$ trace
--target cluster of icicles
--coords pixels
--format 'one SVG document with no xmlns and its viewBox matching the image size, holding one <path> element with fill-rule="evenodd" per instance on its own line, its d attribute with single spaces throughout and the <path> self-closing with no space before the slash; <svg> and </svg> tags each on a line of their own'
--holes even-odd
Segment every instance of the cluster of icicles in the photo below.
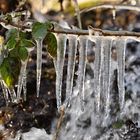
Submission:
<svg viewBox="0 0 140 140">
<path fill-rule="evenodd" d="M 67 47 L 68 53 L 67 78 L 66 79 L 66 96 L 65 100 L 63 104 L 67 107 L 70 106 L 72 97 L 73 89 L 73 85 L 75 70 L 75 64 L 77 60 L 76 56 L 77 52 L 77 50 L 79 51 L 79 55 L 78 60 L 79 58 L 78 69 L 78 76 L 77 80 L 78 96 L 80 97 L 81 107 L 82 112 L 84 109 L 85 98 L 84 91 L 85 75 L 87 59 L 87 50 L 89 46 L 90 48 L 91 42 L 91 41 L 95 43 L 95 50 L 94 71 L 94 85 L 93 85 L 95 96 L 95 107 L 97 112 L 100 112 L 101 108 L 101 96 L 105 97 L 103 105 L 105 110 L 106 116 L 108 116 L 110 111 L 110 102 L 111 84 L 112 68 L 112 64 L 113 66 L 111 55 L 112 57 L 112 49 L 114 44 L 115 44 L 117 57 L 117 77 L 119 102 L 120 110 L 122 111 L 124 107 L 125 101 L 125 90 L 124 86 L 125 66 L 125 52 L 127 41 L 127 39 L 136 39 L 132 37 L 130 37 L 98 36 L 92 35 L 93 31 L 89 30 L 89 35 L 81 36 L 72 35 L 58 34 L 57 37 L 58 44 L 57 53 L 57 59 L 55 60 L 56 76 L 56 91 L 57 107 L 59 110 L 62 105 L 61 96 L 62 98 L 62 87 L 63 71 L 66 49 Z"/>
<path fill-rule="evenodd" d="M 78 73 L 77 84 L 78 90 L 78 94 L 80 98 L 81 104 L 81 109 L 84 110 L 84 92 L 85 74 L 87 58 L 87 48 L 91 45 L 90 41 L 95 42 L 95 50 L 94 71 L 94 85 L 93 85 L 95 93 L 96 106 L 96 110 L 100 112 L 101 100 L 101 96 L 103 95 L 106 99 L 104 104 L 105 108 L 105 112 L 108 114 L 109 113 L 110 99 L 111 67 L 111 50 L 113 42 L 114 41 L 116 42 L 117 58 L 118 83 L 119 95 L 119 99 L 120 109 L 123 109 L 125 97 L 124 83 L 125 61 L 125 56 L 126 38 L 119 38 L 100 36 L 96 36 L 89 34 L 91 35 L 86 36 L 66 35 L 59 34 L 57 37 L 58 39 L 57 57 L 56 64 L 56 88 L 57 106 L 58 110 L 60 108 L 62 104 L 61 99 L 62 85 L 63 73 L 63 69 L 65 57 L 66 47 L 68 47 L 68 62 L 67 69 L 66 90 L 66 98 L 64 102 L 64 105 L 69 106 L 71 102 L 72 96 L 75 67 L 77 49 L 79 49 L 79 58 Z M 68 46 L 67 43 L 67 39 L 68 41 Z"/>
<path fill-rule="evenodd" d="M 95 93 L 96 106 L 96 110 L 100 112 L 101 100 L 102 94 L 106 98 L 104 103 L 105 111 L 108 115 L 110 108 L 110 94 L 111 72 L 112 62 L 111 58 L 112 52 L 111 52 L 113 41 L 116 45 L 117 58 L 118 88 L 120 109 L 123 109 L 124 104 L 125 100 L 124 79 L 125 67 L 125 51 L 127 37 L 99 36 L 92 35 L 91 31 L 89 31 L 89 35 L 77 36 L 78 35 L 55 34 L 57 39 L 58 46 L 57 47 L 57 57 L 54 61 L 56 72 L 56 91 L 57 107 L 59 110 L 62 105 L 61 96 L 62 98 L 62 89 L 63 71 L 66 49 L 67 47 L 68 53 L 67 78 L 66 79 L 66 96 L 65 100 L 63 104 L 67 107 L 70 105 L 72 97 L 75 68 L 77 50 L 79 50 L 78 78 L 77 79 L 78 94 L 80 98 L 81 104 L 81 109 L 84 110 L 84 92 L 85 74 L 87 58 L 87 49 L 90 44 L 89 42 L 91 41 L 95 43 L 95 49 L 94 72 L 94 85 L 93 85 Z M 9 90 L 1 80 L 2 89 L 6 100 L 9 100 L 9 95 L 12 101 L 19 101 L 21 97 L 22 88 L 23 90 L 24 100 L 26 100 L 26 91 L 27 93 L 26 84 L 26 68 L 28 60 L 26 62 L 22 63 L 22 65 L 17 88 L 17 93 L 12 89 Z M 40 84 L 41 77 L 42 57 L 42 40 L 36 40 L 37 48 L 37 96 L 39 96 Z"/>
</svg>

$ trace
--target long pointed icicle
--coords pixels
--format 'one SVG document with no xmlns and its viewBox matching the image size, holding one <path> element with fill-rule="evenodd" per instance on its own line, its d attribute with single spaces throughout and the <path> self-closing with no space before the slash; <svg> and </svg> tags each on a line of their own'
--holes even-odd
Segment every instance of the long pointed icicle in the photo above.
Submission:
<svg viewBox="0 0 140 140">
<path fill-rule="evenodd" d="M 79 37 L 79 43 L 80 47 L 79 52 L 79 59 L 78 74 L 78 78 L 77 82 L 78 86 L 78 91 L 80 98 L 81 105 L 81 109 L 83 112 L 84 108 L 84 90 L 85 74 L 86 67 L 87 51 L 88 39 L 85 37 L 81 37 L 83 36 Z"/>
<path fill-rule="evenodd" d="M 1 85 L 4 97 L 7 105 L 8 105 L 9 100 L 10 102 L 9 97 L 8 90 L 6 86 L 5 86 L 3 81 L 1 79 Z"/>
<path fill-rule="evenodd" d="M 111 73 L 110 74 L 111 70 L 111 52 L 112 42 L 112 38 L 106 38 L 102 40 L 103 54 L 104 58 L 103 69 L 103 91 L 102 91 L 105 96 L 105 116 L 108 117 L 110 112 L 110 107 L 109 109 L 110 105 L 110 87 Z"/>
<path fill-rule="evenodd" d="M 27 86 L 26 88 L 27 84 L 26 86 L 27 82 L 27 73 L 26 69 L 27 71 L 26 67 L 23 74 L 23 98 L 25 102 L 26 100 L 27 90 Z M 27 64 L 26 65 L 27 67 Z"/>
<path fill-rule="evenodd" d="M 21 96 L 22 86 L 23 88 L 24 97 L 26 93 L 25 94 L 26 90 L 25 88 L 26 86 L 25 80 L 26 76 L 26 69 L 28 60 L 24 61 L 26 62 L 22 62 L 22 64 L 19 77 L 18 82 L 17 95 L 18 102 L 20 100 Z"/>
<path fill-rule="evenodd" d="M 125 53 L 126 43 L 126 39 L 121 38 L 116 40 L 117 57 L 117 64 L 118 78 L 118 82 L 119 98 L 120 110 L 122 110 L 124 106 L 125 100 L 125 93 L 124 82 L 125 66 Z"/>
<path fill-rule="evenodd" d="M 68 54 L 68 62 L 67 73 L 66 88 L 66 103 L 69 107 L 70 103 L 71 100 L 72 96 L 73 81 L 74 77 L 75 63 L 76 59 L 77 45 L 77 36 L 70 36 L 69 34 L 68 39 L 69 43 Z"/>
<path fill-rule="evenodd" d="M 17 102 L 17 98 L 16 93 L 13 87 L 12 88 L 8 88 L 8 90 L 11 100 L 13 103 L 16 102 Z"/>
<path fill-rule="evenodd" d="M 61 102 L 62 87 L 63 71 L 65 57 L 66 47 L 66 43 L 67 39 L 66 35 L 60 34 L 57 36 L 58 47 L 57 48 L 57 54 L 56 67 L 55 65 L 56 69 L 56 94 L 57 104 L 57 108 L 59 109 L 62 103 Z"/>
<path fill-rule="evenodd" d="M 89 39 L 94 42 L 95 42 L 95 53 L 94 68 L 94 85 L 95 99 L 96 103 L 95 101 L 95 106 L 96 112 L 100 113 L 98 112 L 100 112 L 100 108 L 101 94 L 102 83 L 101 82 L 102 75 L 103 59 L 104 61 L 103 52 L 102 43 L 102 39 L 104 39 L 104 37 L 99 36 L 99 34 L 93 31 L 91 27 L 88 28 L 89 32 Z M 94 33 L 96 35 L 91 35 Z"/>
<path fill-rule="evenodd" d="M 100 110 L 100 104 L 101 88 L 101 73 L 102 67 L 101 69 L 103 62 L 103 51 L 101 38 L 96 38 L 95 42 L 96 44 L 95 50 L 95 54 L 94 69 L 94 88 L 95 92 L 96 104 L 96 111 L 99 112 Z"/>
<path fill-rule="evenodd" d="M 37 76 L 36 81 L 37 79 L 36 83 L 36 87 L 37 97 L 39 97 L 40 87 L 41 76 L 42 64 L 42 45 L 43 47 L 42 42 L 43 40 L 42 39 L 38 39 L 37 41 L 36 39 L 37 47 L 37 67 L 36 68 Z"/>
</svg>

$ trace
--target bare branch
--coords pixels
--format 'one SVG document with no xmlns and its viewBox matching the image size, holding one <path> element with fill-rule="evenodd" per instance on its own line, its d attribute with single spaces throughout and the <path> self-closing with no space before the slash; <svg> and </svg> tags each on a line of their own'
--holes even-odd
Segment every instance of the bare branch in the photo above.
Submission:
<svg viewBox="0 0 140 140">
<path fill-rule="evenodd" d="M 139 6 L 127 5 L 100 5 L 98 6 L 94 6 L 94 7 L 82 10 L 80 13 L 83 13 L 98 9 L 108 9 L 121 10 L 127 10 L 136 11 L 140 12 L 140 7 Z"/>
<path fill-rule="evenodd" d="M 65 113 L 65 109 L 63 105 L 60 109 L 60 116 L 58 120 L 55 134 L 53 138 L 53 140 L 57 140 L 57 138 L 59 134 L 61 127 L 64 117 Z"/>
<path fill-rule="evenodd" d="M 133 36 L 140 37 L 140 33 L 136 32 L 124 31 L 116 31 L 102 30 L 98 28 L 92 28 L 93 32 L 92 34 L 94 35 L 99 34 L 97 35 L 108 36 Z M 79 30 L 81 29 L 77 30 L 67 29 L 57 30 L 53 29 L 55 30 L 51 30 L 51 32 L 58 33 L 68 34 L 83 35 L 89 35 L 89 31 L 87 30 Z"/>
<path fill-rule="evenodd" d="M 82 24 L 81 20 L 80 11 L 79 7 L 78 2 L 77 0 L 73 0 L 76 14 L 77 14 L 77 17 L 79 28 L 82 29 Z"/>
<path fill-rule="evenodd" d="M 30 27 L 18 24 L 11 22 L 9 23 L 5 20 L 0 18 L 0 23 L 4 23 L 6 25 L 10 25 L 16 28 L 25 29 L 30 29 Z"/>
<path fill-rule="evenodd" d="M 123 31 L 114 31 L 106 30 L 102 30 L 98 28 L 92 28 L 92 33 L 93 35 L 97 35 L 97 34 L 101 36 L 125 36 L 136 37 L 140 37 L 140 33 L 139 32 Z M 48 31 L 55 33 L 70 34 L 79 35 L 77 36 L 84 35 L 89 35 L 89 31 L 88 30 L 74 29 L 76 30 L 63 28 L 59 29 L 55 29 L 55 28 L 51 30 Z M 15 23 L 10 22 L 9 24 L 6 20 L 0 19 L 0 23 L 4 23 L 12 26 L 17 28 L 26 29 L 31 29 L 29 26 L 19 25 Z"/>
</svg>

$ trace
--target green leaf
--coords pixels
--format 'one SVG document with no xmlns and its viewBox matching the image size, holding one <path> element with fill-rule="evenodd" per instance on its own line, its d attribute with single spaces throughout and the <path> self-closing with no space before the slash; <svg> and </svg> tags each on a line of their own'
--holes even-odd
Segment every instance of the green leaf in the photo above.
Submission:
<svg viewBox="0 0 140 140">
<path fill-rule="evenodd" d="M 6 40 L 9 40 L 11 38 L 15 38 L 16 40 L 18 31 L 17 29 L 12 29 L 8 30 L 8 32 L 6 34 Z"/>
<path fill-rule="evenodd" d="M 8 49 L 12 49 L 15 48 L 15 47 L 17 43 L 17 38 L 18 30 L 16 29 L 12 29 L 8 31 L 6 35 L 6 39 L 7 41 L 6 46 Z"/>
<path fill-rule="evenodd" d="M 18 78 L 20 71 L 21 64 L 20 60 L 14 57 L 8 57 L 4 59 L 0 67 L 0 70 L 1 76 L 4 81 L 8 87 L 10 87 L 14 86 L 18 79 Z"/>
<path fill-rule="evenodd" d="M 14 85 L 14 77 L 13 79 L 12 75 L 8 74 L 4 81 L 5 81 L 6 85 L 9 87 L 13 87 Z"/>
<path fill-rule="evenodd" d="M 57 55 L 57 42 L 56 38 L 54 34 L 49 32 L 49 34 L 48 32 L 45 38 L 43 43 L 47 45 L 47 50 L 49 54 L 53 57 L 56 57 Z"/>
<path fill-rule="evenodd" d="M 41 23 L 37 22 L 33 24 L 32 30 L 32 34 L 35 40 L 36 39 L 44 39 L 45 35 L 46 37 L 47 31 L 47 27 L 45 23 Z"/>
<path fill-rule="evenodd" d="M 120 129 L 124 124 L 123 120 L 119 120 L 115 122 L 112 124 L 112 127 L 115 129 Z"/>
<path fill-rule="evenodd" d="M 24 39 L 20 40 L 19 46 L 20 44 L 20 46 L 30 48 L 34 46 L 33 42 L 31 40 Z"/>
<path fill-rule="evenodd" d="M 28 55 L 28 49 L 27 51 L 28 48 L 26 48 L 26 44 L 28 47 L 31 47 L 32 46 L 32 42 L 29 41 L 25 39 L 26 40 L 21 40 L 16 46 L 14 49 L 10 50 L 9 55 L 9 57 L 16 57 L 22 60 L 23 61 L 25 61 L 27 59 Z"/>
<path fill-rule="evenodd" d="M 10 50 L 9 55 L 11 57 L 19 57 L 18 50 L 20 49 L 16 46 L 14 49 Z"/>
<path fill-rule="evenodd" d="M 15 48 L 16 44 L 17 43 L 15 38 L 13 37 L 11 37 L 8 41 L 6 45 L 6 46 L 8 49 L 12 49 Z"/>
<path fill-rule="evenodd" d="M 23 61 L 25 61 L 27 59 L 28 55 L 28 50 L 24 47 L 20 47 L 18 53 L 19 51 L 19 58 Z"/>
<path fill-rule="evenodd" d="M 15 81 L 14 84 L 17 82 L 19 74 L 20 74 L 21 62 L 19 58 L 13 57 L 9 57 L 10 69 Z"/>
<path fill-rule="evenodd" d="M 47 30 L 54 28 L 54 26 L 51 22 L 47 22 L 45 23 Z"/>
<path fill-rule="evenodd" d="M 19 38 L 22 39 L 26 38 L 26 36 L 27 36 L 25 32 L 19 31 Z"/>
</svg>

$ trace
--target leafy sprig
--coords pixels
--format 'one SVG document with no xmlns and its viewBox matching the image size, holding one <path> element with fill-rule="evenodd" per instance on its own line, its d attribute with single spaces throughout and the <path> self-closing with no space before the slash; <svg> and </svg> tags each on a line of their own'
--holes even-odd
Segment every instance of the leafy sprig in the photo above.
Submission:
<svg viewBox="0 0 140 140">
<path fill-rule="evenodd" d="M 7 50 L 7 55 L 3 60 L 2 64 L 0 66 L 0 73 L 2 78 L 7 86 L 10 87 L 14 86 L 18 79 L 19 73 L 20 73 L 21 63 L 25 61 L 28 57 L 29 54 L 28 49 L 29 48 L 34 46 L 34 44 L 30 38 L 29 40 L 27 34 L 23 32 L 16 29 L 12 29 L 8 31 L 6 35 L 6 40 L 4 48 Z"/>
<path fill-rule="evenodd" d="M 8 87 L 13 87 L 16 83 L 18 79 L 19 73 L 20 75 L 20 70 L 22 63 L 22 62 L 26 61 L 29 55 L 29 50 L 35 46 L 34 40 L 39 40 L 39 39 L 43 40 L 44 45 L 47 47 L 48 52 L 52 57 L 56 57 L 57 53 L 57 42 L 56 38 L 54 34 L 49 31 L 52 30 L 53 26 L 53 24 L 49 22 L 45 23 L 35 22 L 32 27 L 32 31 L 31 33 L 20 31 L 22 30 L 14 29 L 8 30 L 7 35 L 6 33 L 6 38 L 5 42 L 4 47 L 7 51 L 7 55 L 4 58 L 0 66 L 0 72 L 1 76 L 5 83 Z"/>
<path fill-rule="evenodd" d="M 49 22 L 45 23 L 41 23 L 37 22 L 33 24 L 32 33 L 33 37 L 35 40 L 42 39 L 44 44 L 45 45 L 46 45 L 48 53 L 53 57 L 56 57 L 57 53 L 57 41 L 55 35 L 53 33 L 49 32 L 53 27 L 53 24 Z"/>
</svg>

